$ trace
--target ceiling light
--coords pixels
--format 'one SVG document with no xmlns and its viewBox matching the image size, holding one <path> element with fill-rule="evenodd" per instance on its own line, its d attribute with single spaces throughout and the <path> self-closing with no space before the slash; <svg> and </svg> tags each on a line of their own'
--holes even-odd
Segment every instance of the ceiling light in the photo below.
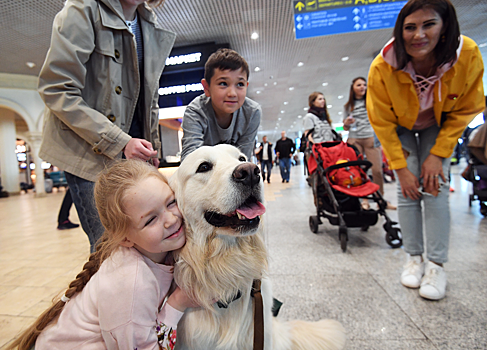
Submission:
<svg viewBox="0 0 487 350">
<path fill-rule="evenodd" d="M 482 43 L 477 46 L 480 48 L 487 47 L 487 41 L 486 43 Z"/>
<path fill-rule="evenodd" d="M 257 72 L 261 70 L 260 67 L 255 67 L 254 71 Z"/>
<path fill-rule="evenodd" d="M 344 113 L 342 112 L 338 112 L 338 115 L 342 115 Z"/>
<path fill-rule="evenodd" d="M 298 115 L 298 118 L 301 119 L 302 117 L 302 115 Z"/>
<path fill-rule="evenodd" d="M 30 68 L 32 69 L 33 68 L 37 65 L 36 64 L 32 62 L 26 62 L 26 65 Z"/>
<path fill-rule="evenodd" d="M 344 62 L 349 60 L 349 57 L 347 56 L 344 57 L 343 58 L 342 56 L 341 61 L 345 61 Z"/>
<path fill-rule="evenodd" d="M 269 85 L 266 83 L 263 85 L 266 87 Z"/>
<path fill-rule="evenodd" d="M 304 107 L 303 110 L 307 111 L 309 108 L 310 107 Z"/>
<path fill-rule="evenodd" d="M 251 39 L 255 40 L 259 38 L 259 34 L 256 32 L 255 32 L 251 34 Z"/>
<path fill-rule="evenodd" d="M 330 104 L 326 106 L 328 107 L 326 108 L 330 108 L 334 107 Z"/>
<path fill-rule="evenodd" d="M 289 90 L 292 91 L 294 90 L 294 87 L 289 87 Z"/>
<path fill-rule="evenodd" d="M 286 101 L 282 103 L 285 105 L 287 105 L 289 103 Z"/>
<path fill-rule="evenodd" d="M 299 67 L 301 67 L 305 64 L 303 62 L 299 62 L 297 65 Z"/>
<path fill-rule="evenodd" d="M 277 85 L 277 82 L 274 82 L 273 85 Z"/>
<path fill-rule="evenodd" d="M 286 112 L 283 110 L 280 111 L 281 115 L 282 114 Z"/>
<path fill-rule="evenodd" d="M 258 94 L 260 94 L 262 92 L 259 90 L 255 92 Z"/>
<path fill-rule="evenodd" d="M 280 121 L 282 118 L 279 117 L 278 120 Z"/>
<path fill-rule="evenodd" d="M 342 99 L 345 97 L 343 95 L 339 95 L 338 98 L 338 99 Z"/>
<path fill-rule="evenodd" d="M 322 83 L 322 86 L 327 86 L 328 84 L 329 83 L 326 82 Z"/>
</svg>

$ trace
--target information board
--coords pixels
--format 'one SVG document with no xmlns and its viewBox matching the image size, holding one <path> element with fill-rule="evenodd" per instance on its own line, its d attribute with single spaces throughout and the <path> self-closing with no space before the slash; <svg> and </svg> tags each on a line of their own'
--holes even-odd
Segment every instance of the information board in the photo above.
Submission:
<svg viewBox="0 0 487 350">
<path fill-rule="evenodd" d="M 389 28 L 394 26 L 397 17 L 400 11 L 407 1 L 399 0 L 293 0 L 294 12 L 295 38 L 300 39 L 328 35 Z"/>
</svg>

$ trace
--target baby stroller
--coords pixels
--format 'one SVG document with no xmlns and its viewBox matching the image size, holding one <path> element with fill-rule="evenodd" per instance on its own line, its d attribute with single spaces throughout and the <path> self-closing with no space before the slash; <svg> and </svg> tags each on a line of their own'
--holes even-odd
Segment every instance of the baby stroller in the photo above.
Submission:
<svg viewBox="0 0 487 350">
<path fill-rule="evenodd" d="M 316 234 L 322 217 L 328 219 L 330 224 L 339 226 L 339 239 L 342 251 L 346 251 L 349 227 L 361 227 L 362 231 L 367 231 L 369 227 L 377 223 L 379 215 L 383 215 L 386 221 L 383 226 L 386 232 L 385 239 L 392 248 L 399 248 L 402 244 L 402 239 L 399 228 L 393 226 L 398 223 L 392 221 L 385 212 L 387 202 L 383 199 L 379 191 L 379 186 L 371 182 L 366 173 L 372 164 L 368 161 L 364 160 L 355 147 L 340 141 L 333 141 L 314 144 L 311 147 L 308 162 L 308 169 L 311 179 L 316 209 L 316 214 L 309 217 L 309 225 L 312 232 Z M 378 204 L 379 210 L 361 208 L 359 197 L 374 200 Z"/>
<path fill-rule="evenodd" d="M 472 192 L 469 196 L 469 207 L 471 207 L 474 200 L 479 200 L 480 204 L 480 212 L 483 216 L 487 216 L 487 137 L 487 124 L 484 123 L 472 131 L 467 141 L 468 166 L 462 174 L 465 179 L 472 182 L 473 186 Z"/>
</svg>

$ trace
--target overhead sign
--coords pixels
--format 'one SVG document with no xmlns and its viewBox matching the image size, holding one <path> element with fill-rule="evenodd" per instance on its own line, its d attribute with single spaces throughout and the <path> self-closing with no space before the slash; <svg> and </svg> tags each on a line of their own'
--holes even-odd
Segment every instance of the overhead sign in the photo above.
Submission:
<svg viewBox="0 0 487 350">
<path fill-rule="evenodd" d="M 294 14 L 295 33 L 296 39 L 310 38 L 320 36 L 388 28 L 393 27 L 400 11 L 407 1 L 399 0 L 293 0 Z"/>
</svg>

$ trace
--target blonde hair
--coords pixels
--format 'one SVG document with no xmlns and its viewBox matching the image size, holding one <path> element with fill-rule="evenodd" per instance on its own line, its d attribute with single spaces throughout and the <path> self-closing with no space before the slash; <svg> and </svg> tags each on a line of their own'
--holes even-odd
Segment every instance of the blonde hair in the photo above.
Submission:
<svg viewBox="0 0 487 350">
<path fill-rule="evenodd" d="M 91 254 L 83 269 L 69 285 L 64 294 L 67 298 L 73 297 L 76 293 L 81 292 L 90 279 L 99 269 L 103 261 L 107 259 L 117 249 L 126 236 L 131 223 L 130 218 L 124 210 L 124 202 L 126 191 L 144 179 L 155 176 L 168 185 L 167 179 L 153 166 L 140 160 L 124 160 L 117 162 L 99 175 L 94 190 L 95 201 L 99 216 L 105 230 L 97 245 L 97 251 Z M 44 328 L 59 316 L 66 303 L 56 297 L 53 301 L 53 305 L 39 316 L 37 320 L 12 343 L 8 345 L 7 350 L 17 348 L 21 350 L 28 350 L 34 345 L 37 338 Z"/>
</svg>

